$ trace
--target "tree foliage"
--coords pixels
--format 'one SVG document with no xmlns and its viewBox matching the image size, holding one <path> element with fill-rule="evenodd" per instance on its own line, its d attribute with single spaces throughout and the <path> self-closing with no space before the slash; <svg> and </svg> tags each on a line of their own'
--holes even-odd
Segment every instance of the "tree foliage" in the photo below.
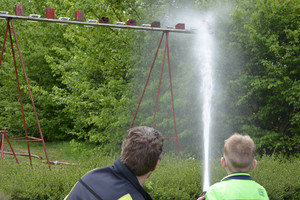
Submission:
<svg viewBox="0 0 300 200">
<path fill-rule="evenodd" d="M 227 91 L 232 97 L 233 103 L 228 104 L 232 110 L 238 110 L 234 113 L 239 120 L 239 126 L 240 130 L 249 134 L 254 137 L 261 153 L 283 152 L 288 154 L 297 152 L 299 147 L 299 136 L 300 128 L 299 113 L 300 87 L 299 76 L 300 72 L 299 63 L 299 16 L 295 13 L 299 12 L 299 3 L 290 0 L 282 1 L 258 1 L 238 1 L 235 9 L 232 15 L 231 32 L 230 31 L 231 39 L 230 45 L 239 50 L 240 62 L 238 68 L 230 78 Z M 228 60 L 228 64 L 236 64 Z"/>
<path fill-rule="evenodd" d="M 202 14 L 211 11 L 216 20 L 212 25 L 214 36 L 219 45 L 215 58 L 215 77 L 216 93 L 213 100 L 214 108 L 212 130 L 213 137 L 217 139 L 215 149 L 219 149 L 224 139 L 235 131 L 251 135 L 257 144 L 260 153 L 282 152 L 288 155 L 298 152 L 300 119 L 299 112 L 300 103 L 299 61 L 299 2 L 292 0 L 255 0 L 229 1 L 198 0 L 186 2 L 175 0 L 144 1 L 140 0 L 113 1 L 107 0 L 96 1 L 86 0 L 81 1 L 67 0 L 40 1 L 36 0 L 1 0 L 1 9 L 14 14 L 14 4 L 21 4 L 25 6 L 25 15 L 36 13 L 45 17 L 45 9 L 49 7 L 54 8 L 56 17 L 67 16 L 74 20 L 74 13 L 78 10 L 84 11 L 85 19 L 98 19 L 104 16 L 109 18 L 110 23 L 136 18 L 138 25 L 160 20 L 163 27 L 188 19 L 187 15 L 181 15 L 185 10 Z M 97 143 L 106 152 L 114 151 L 118 149 L 125 134 L 130 125 L 151 66 L 161 33 L 105 28 L 91 28 L 73 25 L 68 26 L 46 23 L 36 23 L 14 20 L 15 26 L 34 99 L 44 136 L 48 140 L 73 140 Z M 199 67 L 193 52 L 195 36 L 171 33 L 169 41 L 176 119 L 180 151 L 190 154 L 201 154 L 201 107 Z M 24 135 L 24 130 L 9 41 L 7 41 L 0 73 L 2 77 L 0 81 L 0 90 L 1 126 L 7 127 L 10 133 L 16 135 Z M 152 125 L 153 116 L 164 49 L 164 38 L 144 97 L 134 125 Z M 162 84 L 155 123 L 155 127 L 162 132 L 165 137 L 174 137 L 174 128 L 167 63 L 165 63 Z M 23 73 L 19 68 L 20 83 L 27 125 L 30 135 L 39 136 L 33 111 Z M 175 150 L 174 140 L 165 142 L 166 150 Z M 0 34 L 5 34 L 6 20 L 0 20 Z M 0 43 L 4 42 L 1 36 Z M 21 62 L 17 61 L 18 68 Z"/>
</svg>

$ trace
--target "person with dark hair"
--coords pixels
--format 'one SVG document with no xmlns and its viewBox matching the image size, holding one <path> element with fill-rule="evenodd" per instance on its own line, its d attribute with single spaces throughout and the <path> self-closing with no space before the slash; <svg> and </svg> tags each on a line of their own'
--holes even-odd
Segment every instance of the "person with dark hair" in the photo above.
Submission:
<svg viewBox="0 0 300 200">
<path fill-rule="evenodd" d="M 228 174 L 228 176 L 224 177 L 221 181 L 209 187 L 205 195 L 198 198 L 198 200 L 220 200 L 224 199 L 263 200 L 267 200 L 269 199 L 265 188 L 253 180 L 249 174 L 250 170 L 254 170 L 257 165 L 257 160 L 254 158 L 256 153 L 256 147 L 254 141 L 247 135 L 241 135 L 236 133 L 224 141 L 224 149 L 223 156 L 221 159 L 221 164 Z"/>
<path fill-rule="evenodd" d="M 65 200 L 152 200 L 151 196 L 142 188 L 142 185 L 155 169 L 159 162 L 163 147 L 163 138 L 160 132 L 152 128 L 145 126 L 139 126 L 128 130 L 127 135 L 123 142 L 122 147 L 121 156 L 115 161 L 113 165 L 96 169 L 89 172 L 81 178 L 73 188 Z"/>
</svg>

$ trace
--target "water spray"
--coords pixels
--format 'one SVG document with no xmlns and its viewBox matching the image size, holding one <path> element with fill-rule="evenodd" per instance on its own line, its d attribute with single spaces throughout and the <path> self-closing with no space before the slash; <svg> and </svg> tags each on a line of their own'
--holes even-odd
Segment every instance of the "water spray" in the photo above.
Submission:
<svg viewBox="0 0 300 200">
<path fill-rule="evenodd" d="M 213 45 L 210 25 L 207 21 L 203 20 L 201 26 L 201 30 L 198 35 L 199 35 L 200 49 L 200 58 L 201 56 L 203 66 L 201 67 L 202 85 L 202 93 L 203 97 L 202 114 L 203 129 L 204 153 L 204 160 L 203 191 L 200 196 L 204 196 L 210 184 L 209 173 L 209 151 L 210 135 L 211 113 L 211 108 L 212 90 L 213 86 L 212 75 L 212 55 L 213 51 L 212 49 Z"/>
</svg>

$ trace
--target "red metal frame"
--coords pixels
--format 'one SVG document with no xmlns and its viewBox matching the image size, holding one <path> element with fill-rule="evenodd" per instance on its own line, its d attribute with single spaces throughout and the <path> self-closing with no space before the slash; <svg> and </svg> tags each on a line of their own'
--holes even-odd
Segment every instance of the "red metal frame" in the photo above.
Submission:
<svg viewBox="0 0 300 200">
<path fill-rule="evenodd" d="M 13 155 L 14 155 L 16 162 L 19 164 L 18 160 L 14 151 L 8 137 L 7 136 L 7 131 L 1 131 L 0 130 L 1 136 L 2 134 L 0 143 L 1 149 L 1 164 L 3 163 L 3 159 L 4 147 L 4 139 L 5 137 L 9 145 Z"/>
<path fill-rule="evenodd" d="M 32 166 L 32 162 L 29 142 L 34 141 L 42 141 L 45 153 L 45 154 L 49 168 L 51 171 L 50 163 L 47 152 L 46 148 L 45 143 L 40 125 L 36 109 L 33 98 L 25 68 L 21 52 L 17 38 L 16 32 L 11 18 L 7 18 L 7 27 L 5 33 L 0 60 L 0 66 L 1 68 L 1 64 L 5 47 L 5 44 L 7 36 L 7 32 L 9 31 L 11 45 L 13 60 L 14 60 L 14 64 L 19 95 L 22 113 L 24 127 L 25 135 L 25 140 L 21 140 L 27 142 L 28 154 L 30 162 L 31 167 Z M 15 38 L 15 42 L 17 46 L 18 52 L 20 58 L 23 71 L 26 81 L 30 97 L 32 104 L 40 135 L 41 138 L 37 138 L 28 136 L 26 122 L 23 105 L 21 93 L 18 73 L 17 68 L 16 61 L 13 44 L 11 29 L 13 30 L 14 38 Z M 3 150 L 1 147 L 1 159 L 3 156 Z M 7 136 L 5 134 L 7 141 L 9 141 Z M 2 139 L 2 145 L 3 146 L 4 139 Z M 11 145 L 10 146 L 12 151 L 14 150 L 13 149 Z M 2 138 L 4 137 L 2 134 Z M 15 138 L 16 142 L 17 138 Z"/>
<path fill-rule="evenodd" d="M 153 62 L 149 73 L 141 96 L 132 122 L 130 127 L 132 128 L 135 120 L 141 103 L 151 75 L 157 56 L 158 52 L 162 42 L 165 33 L 166 35 L 166 41 L 165 46 L 163 59 L 160 77 L 158 89 L 156 99 L 155 109 L 152 123 L 152 127 L 154 127 L 157 108 L 162 79 L 163 75 L 163 71 L 165 62 L 165 58 L 167 54 L 168 63 L 169 75 L 170 84 L 171 96 L 173 114 L 174 130 L 175 131 L 174 136 L 176 137 L 172 138 L 164 138 L 167 139 L 175 139 L 176 141 L 176 151 L 178 158 L 179 156 L 178 138 L 176 126 L 175 113 L 174 102 L 173 93 L 172 80 L 170 63 L 169 50 L 168 41 L 169 37 L 169 33 L 168 31 L 164 31 L 162 34 Z"/>
</svg>

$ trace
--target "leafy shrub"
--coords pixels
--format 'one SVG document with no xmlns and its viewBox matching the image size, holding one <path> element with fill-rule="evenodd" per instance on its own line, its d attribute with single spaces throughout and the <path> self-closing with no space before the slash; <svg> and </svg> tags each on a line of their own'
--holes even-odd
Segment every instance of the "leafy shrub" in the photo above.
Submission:
<svg viewBox="0 0 300 200">
<path fill-rule="evenodd" d="M 40 200 L 49 199 L 53 200 L 64 199 L 74 185 L 84 174 L 93 169 L 100 166 L 104 166 L 114 163 L 112 158 L 98 156 L 81 158 L 79 165 L 71 166 L 61 165 L 51 166 L 51 172 L 46 164 L 34 163 L 32 169 L 29 164 L 22 163 L 18 166 L 13 159 L 8 160 L 4 160 L 4 164 L 0 166 L 0 183 L 1 187 L 0 192 L 0 197 L 3 194 L 5 200 L 13 199 L 32 200 Z"/>
<path fill-rule="evenodd" d="M 265 156 L 259 160 L 257 168 L 253 171 L 252 176 L 257 182 L 264 186 L 268 193 L 270 199 L 274 200 L 289 199 L 300 199 L 300 180 L 299 182 L 300 173 L 299 169 L 300 163 L 300 158 L 290 158 L 289 160 L 278 157 L 276 158 L 272 156 Z"/>
<path fill-rule="evenodd" d="M 199 160 L 179 159 L 173 156 L 164 156 L 157 169 L 145 184 L 145 188 L 155 200 L 186 200 L 197 199 L 202 190 L 202 165 Z M 300 162 L 300 158 L 290 158 L 289 160 L 282 158 L 265 156 L 258 160 L 258 165 L 256 169 L 250 173 L 254 180 L 263 186 L 264 186 L 268 193 L 270 199 L 274 200 L 291 199 L 295 200 L 300 199 L 300 180 L 299 182 L 300 173 L 298 169 Z M 219 158 L 211 161 L 211 165 L 210 169 L 211 173 L 211 185 L 221 180 L 226 175 L 226 171 L 221 167 Z"/>
<path fill-rule="evenodd" d="M 159 200 L 166 200 L 179 199 L 183 200 L 192 199 L 197 199 L 197 198 L 201 192 L 202 184 L 201 186 L 202 175 L 201 177 L 202 167 L 199 161 L 190 159 L 178 159 L 173 156 L 169 156 L 165 155 L 158 166 L 158 169 L 153 173 L 149 179 L 145 184 L 145 187 L 154 199 Z"/>
</svg>

